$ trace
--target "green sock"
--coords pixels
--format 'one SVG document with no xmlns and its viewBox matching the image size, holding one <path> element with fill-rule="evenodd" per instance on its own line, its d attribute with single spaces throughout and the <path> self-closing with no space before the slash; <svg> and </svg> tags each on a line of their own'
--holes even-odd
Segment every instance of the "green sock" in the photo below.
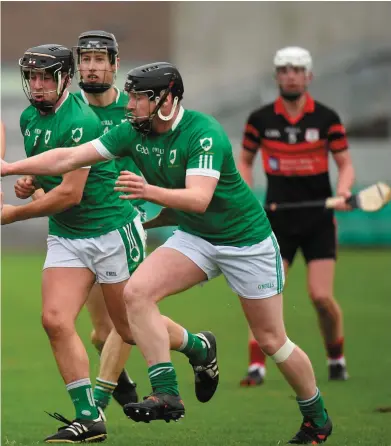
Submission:
<svg viewBox="0 0 391 446">
<path fill-rule="evenodd" d="M 84 378 L 70 383 L 66 385 L 66 387 L 69 393 L 73 403 L 76 410 L 76 418 L 85 419 L 95 419 L 99 417 L 97 409 L 94 402 L 92 389 L 90 379 L 88 378 Z"/>
<path fill-rule="evenodd" d="M 118 384 L 113 382 L 103 380 L 98 377 L 96 379 L 96 383 L 93 395 L 96 406 L 101 407 L 104 411 L 109 404 L 112 397 L 112 394 Z"/>
<path fill-rule="evenodd" d="M 177 379 L 175 370 L 171 361 L 166 363 L 158 363 L 148 368 L 148 373 L 153 391 L 157 393 L 166 393 L 177 396 L 179 395 Z"/>
<path fill-rule="evenodd" d="M 196 335 L 191 333 L 184 329 L 184 339 L 182 344 L 177 350 L 185 354 L 189 358 L 192 363 L 202 363 L 206 359 L 207 355 L 207 347 L 204 341 L 203 341 Z"/>
<path fill-rule="evenodd" d="M 318 388 L 317 387 L 315 396 L 307 400 L 301 400 L 297 398 L 297 401 L 299 405 L 300 410 L 303 416 L 310 418 L 318 427 L 322 427 L 327 423 L 328 416 L 325 410 L 324 403 L 323 399 Z"/>
</svg>

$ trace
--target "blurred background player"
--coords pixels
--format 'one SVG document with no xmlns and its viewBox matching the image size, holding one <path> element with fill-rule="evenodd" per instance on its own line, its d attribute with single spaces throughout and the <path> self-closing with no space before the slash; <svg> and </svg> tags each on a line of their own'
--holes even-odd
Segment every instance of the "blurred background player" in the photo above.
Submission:
<svg viewBox="0 0 391 446">
<path fill-rule="evenodd" d="M 348 198 L 354 181 L 354 170 L 348 148 L 345 130 L 337 113 L 328 107 L 314 100 L 307 91 L 312 78 L 312 60 L 309 51 L 298 47 L 287 47 L 277 51 L 274 60 L 275 75 L 280 94 L 274 103 L 268 104 L 252 112 L 246 124 L 238 166 L 244 180 L 252 187 L 252 171 L 257 152 L 261 149 L 263 168 L 267 177 L 266 203 L 296 202 L 326 198 L 332 195 L 329 174 L 328 158 L 330 151 L 338 169 L 336 195 Z M 307 282 L 309 295 L 316 310 L 327 354 L 330 380 L 344 380 L 348 378 L 344 353 L 344 336 L 342 311 L 333 295 L 333 291 L 337 244 L 336 225 L 333 211 L 321 209 L 301 209 L 268 212 L 268 216 L 280 247 L 286 275 L 294 259 L 297 250 L 301 249 L 307 265 Z M 247 374 L 241 382 L 242 387 L 262 384 L 265 376 L 265 356 L 250 331 L 249 347 L 250 363 Z M 342 204 L 337 210 L 348 210 L 349 206 Z"/>
</svg>

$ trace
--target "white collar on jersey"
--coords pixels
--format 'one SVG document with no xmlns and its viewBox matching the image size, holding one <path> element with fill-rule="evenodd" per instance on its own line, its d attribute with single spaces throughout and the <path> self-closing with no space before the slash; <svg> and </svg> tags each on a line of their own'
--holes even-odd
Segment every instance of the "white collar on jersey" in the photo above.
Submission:
<svg viewBox="0 0 391 446">
<path fill-rule="evenodd" d="M 80 90 L 83 101 L 88 105 L 89 105 L 89 102 L 86 96 L 84 91 L 82 90 Z M 120 98 L 120 91 L 115 85 L 114 88 L 116 90 L 117 94 L 115 102 L 117 104 Z"/>
<path fill-rule="evenodd" d="M 184 113 L 184 109 L 181 105 L 177 116 L 171 128 L 172 131 L 176 131 L 175 130 L 179 124 L 183 117 Z"/>
<path fill-rule="evenodd" d="M 57 113 L 59 109 L 60 109 L 67 100 L 69 96 L 69 92 L 70 91 L 66 90 L 64 99 L 63 100 L 59 106 L 60 107 L 58 107 L 55 109 L 55 113 Z"/>
</svg>

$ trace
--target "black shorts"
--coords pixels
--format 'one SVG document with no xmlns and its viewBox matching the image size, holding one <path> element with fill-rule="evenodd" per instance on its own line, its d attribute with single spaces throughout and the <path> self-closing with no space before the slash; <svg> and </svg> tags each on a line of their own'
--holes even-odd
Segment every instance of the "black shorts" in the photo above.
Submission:
<svg viewBox="0 0 391 446">
<path fill-rule="evenodd" d="M 290 232 L 286 221 L 285 224 L 286 231 L 280 224 L 273 225 L 273 217 L 271 221 L 272 228 L 279 244 L 282 258 L 292 264 L 296 253 L 299 247 L 307 264 L 312 260 L 327 259 L 332 259 L 336 260 L 337 248 L 337 235 L 335 219 L 328 216 L 317 221 L 310 225 L 304 223 L 301 231 Z"/>
</svg>

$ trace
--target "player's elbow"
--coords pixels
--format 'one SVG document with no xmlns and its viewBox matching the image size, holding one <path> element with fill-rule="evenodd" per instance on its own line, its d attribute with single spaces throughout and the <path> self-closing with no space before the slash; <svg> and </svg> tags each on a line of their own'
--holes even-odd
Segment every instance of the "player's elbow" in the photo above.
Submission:
<svg viewBox="0 0 391 446">
<path fill-rule="evenodd" d="M 200 196 L 193 202 L 191 211 L 196 213 L 203 214 L 205 213 L 210 203 L 211 199 L 211 197 L 204 196 Z"/>
<path fill-rule="evenodd" d="M 67 187 L 61 190 L 62 199 L 64 204 L 66 204 L 66 207 L 69 208 L 77 205 L 81 202 L 83 195 L 83 190 L 79 190 L 75 188 Z"/>
</svg>

